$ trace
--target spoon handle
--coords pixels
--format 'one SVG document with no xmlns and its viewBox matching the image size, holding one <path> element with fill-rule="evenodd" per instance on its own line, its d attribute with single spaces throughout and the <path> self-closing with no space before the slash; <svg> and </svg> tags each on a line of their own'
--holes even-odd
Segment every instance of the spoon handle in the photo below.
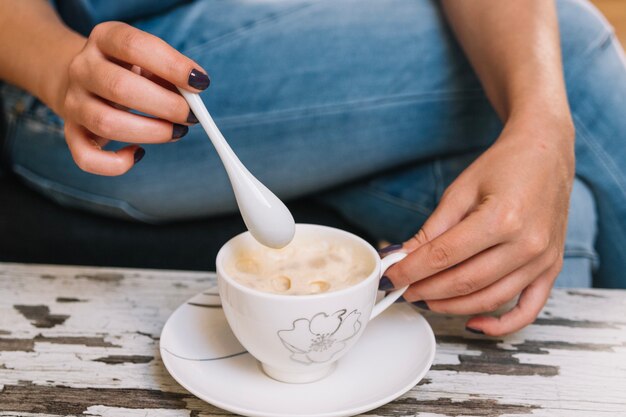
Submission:
<svg viewBox="0 0 626 417">
<path fill-rule="evenodd" d="M 191 109 L 207 133 L 209 137 L 220 157 L 224 161 L 225 158 L 232 163 L 236 164 L 238 168 L 245 169 L 243 165 L 223 136 L 207 109 L 199 95 L 194 93 L 191 93 L 179 88 L 179 90 L 188 103 Z M 226 169 L 229 170 L 229 163 L 224 163 Z"/>
</svg>

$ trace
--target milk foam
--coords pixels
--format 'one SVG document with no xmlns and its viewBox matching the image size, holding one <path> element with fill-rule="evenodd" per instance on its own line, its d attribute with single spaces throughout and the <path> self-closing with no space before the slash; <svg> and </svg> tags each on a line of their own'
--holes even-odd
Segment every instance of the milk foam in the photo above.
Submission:
<svg viewBox="0 0 626 417">
<path fill-rule="evenodd" d="M 225 266 L 225 271 L 238 282 L 247 287 L 264 292 L 292 295 L 308 295 L 340 290 L 359 283 L 370 275 L 374 265 L 367 252 L 360 248 L 345 242 L 331 242 L 327 240 L 316 240 L 312 241 L 295 241 L 283 249 L 273 249 L 261 246 L 240 250 Z"/>
</svg>

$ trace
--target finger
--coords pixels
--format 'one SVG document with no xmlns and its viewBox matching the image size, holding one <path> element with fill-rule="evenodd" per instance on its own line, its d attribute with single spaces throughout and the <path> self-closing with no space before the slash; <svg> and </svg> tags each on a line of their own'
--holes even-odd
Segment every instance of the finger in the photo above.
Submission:
<svg viewBox="0 0 626 417">
<path fill-rule="evenodd" d="M 451 186 L 444 194 L 436 208 L 423 225 L 419 232 L 410 239 L 403 243 L 402 248 L 405 252 L 411 252 L 426 243 L 436 238 L 457 224 L 467 215 L 475 201 L 475 197 L 472 192 L 470 187 L 455 187 Z"/>
<path fill-rule="evenodd" d="M 153 74 L 149 71 L 140 67 L 140 66 L 127 63 L 118 59 L 112 57 L 108 57 L 108 61 L 113 62 L 113 63 L 126 69 L 145 78 L 146 78 L 162 87 L 175 93 L 180 94 L 177 88 L 171 83 Z"/>
<path fill-rule="evenodd" d="M 139 68 L 137 73 L 146 78 L 165 89 L 170 91 L 177 95 L 182 97 L 182 96 L 178 89 L 173 84 L 168 81 L 163 79 L 158 76 L 153 74 L 147 70 Z M 193 124 L 200 123 L 196 116 L 190 108 L 189 112 L 185 122 L 188 124 Z M 185 102 L 186 106 L 188 107 L 186 100 Z"/>
<path fill-rule="evenodd" d="M 379 254 L 383 258 L 395 252 L 399 252 L 409 253 L 413 251 L 424 244 L 437 237 L 461 221 L 471 207 L 474 199 L 469 187 L 462 187 L 463 192 L 456 191 L 456 189 L 450 188 L 443 195 L 440 202 L 419 231 L 408 240 L 400 244 L 395 244 L 387 246 L 379 250 Z"/>
<path fill-rule="evenodd" d="M 177 95 L 182 96 L 177 88 L 173 84 L 168 81 L 161 78 L 144 69 L 140 69 L 139 72 L 142 76 L 146 78 L 165 89 L 170 91 Z M 185 122 L 189 124 L 193 124 L 200 123 L 196 116 L 190 108 L 189 112 Z M 187 107 L 189 105 L 186 103 Z"/>
<path fill-rule="evenodd" d="M 147 70 L 138 67 L 138 71 L 135 72 L 139 74 L 143 77 L 146 78 L 164 88 L 175 93 L 181 95 L 177 88 L 173 84 L 168 81 L 163 79 Z"/>
<path fill-rule="evenodd" d="M 454 267 L 442 271 L 411 285 L 404 295 L 407 301 L 448 299 L 473 293 L 490 285 L 526 264 L 532 259 L 531 254 L 522 252 L 519 244 L 505 243 L 488 249 Z"/>
<path fill-rule="evenodd" d="M 137 65 L 166 80 L 177 86 L 193 92 L 198 92 L 207 88 L 210 83 L 207 73 L 195 62 L 182 54 L 158 37 L 142 31 L 124 23 L 118 22 L 107 22 L 96 27 L 92 33 L 98 47 L 101 51 L 107 55 L 131 64 Z"/>
<path fill-rule="evenodd" d="M 396 288 L 411 284 L 457 264 L 489 248 L 505 241 L 508 236 L 505 225 L 499 225 L 493 219 L 498 217 L 488 203 L 471 213 L 459 223 L 433 240 L 427 242 L 408 255 L 405 259 L 391 267 L 386 274 Z"/>
<path fill-rule="evenodd" d="M 93 67 L 89 72 L 89 76 L 80 80 L 81 85 L 89 91 L 115 104 L 179 124 L 189 123 L 190 109 L 184 98 L 180 95 L 162 87 L 142 76 L 119 66 L 105 59 L 98 59 L 92 63 Z"/>
<path fill-rule="evenodd" d="M 86 94 L 74 93 L 66 106 L 73 114 L 74 120 L 97 136 L 118 141 L 134 143 L 164 143 L 178 140 L 188 132 L 188 127 L 180 124 L 175 124 L 162 120 L 135 114 L 112 107 L 98 98 Z"/>
<path fill-rule="evenodd" d="M 518 295 L 539 276 L 546 271 L 545 263 L 538 261 L 534 261 L 519 268 L 508 274 L 487 287 L 473 293 L 467 295 L 456 297 L 452 297 L 445 299 L 427 301 L 428 308 L 435 312 L 464 315 L 477 314 L 496 311 Z"/>
<path fill-rule="evenodd" d="M 512 310 L 498 317 L 482 316 L 472 318 L 465 325 L 470 329 L 479 331 L 487 335 L 498 336 L 515 332 L 532 323 L 538 315 L 547 301 L 555 279 L 560 269 L 560 266 L 551 268 L 530 284 L 521 294 L 517 304 Z"/>
<path fill-rule="evenodd" d="M 73 122 L 65 122 L 65 134 L 67 143 L 73 158 L 77 165 L 83 170 L 90 173 L 107 176 L 115 176 L 124 174 L 137 162 L 142 158 L 145 151 L 141 148 L 135 145 L 128 146 L 115 152 L 102 150 L 100 146 L 86 129 Z"/>
</svg>

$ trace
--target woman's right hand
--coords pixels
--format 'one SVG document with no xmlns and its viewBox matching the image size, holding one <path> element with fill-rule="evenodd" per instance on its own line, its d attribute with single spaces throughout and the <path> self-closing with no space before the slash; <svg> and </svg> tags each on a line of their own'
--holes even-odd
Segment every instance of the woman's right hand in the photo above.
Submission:
<svg viewBox="0 0 626 417">
<path fill-rule="evenodd" d="M 124 174 L 146 153 L 138 144 L 147 143 L 166 143 L 178 140 L 187 133 L 189 124 L 198 123 L 187 103 L 174 87 L 179 87 L 192 92 L 198 92 L 207 88 L 210 82 L 206 73 L 197 63 L 183 55 L 159 38 L 121 22 L 106 22 L 95 26 L 81 51 L 72 58 L 67 67 L 66 79 L 60 82 L 56 111 L 65 119 L 65 137 L 74 161 L 83 170 L 95 174 L 112 176 Z M 110 140 L 131 143 L 131 145 L 114 152 L 102 149 Z M 152 117 L 131 113 L 129 108 Z"/>
</svg>

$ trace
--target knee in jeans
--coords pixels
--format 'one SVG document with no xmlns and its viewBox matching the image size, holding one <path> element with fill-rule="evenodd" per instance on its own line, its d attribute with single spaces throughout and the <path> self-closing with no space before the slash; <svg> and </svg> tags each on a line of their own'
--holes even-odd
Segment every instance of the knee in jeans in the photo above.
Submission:
<svg viewBox="0 0 626 417">
<path fill-rule="evenodd" d="M 598 264 L 598 258 L 594 248 L 597 229 L 597 218 L 595 200 L 591 192 L 584 183 L 576 178 L 572 192 L 565 248 L 565 257 L 562 270 L 556 280 L 555 287 L 590 287 L 592 283 L 592 275 Z"/>
<path fill-rule="evenodd" d="M 565 248 L 565 257 L 580 257 L 592 259 L 594 265 L 597 261 L 597 255 L 594 248 L 597 232 L 597 214 L 594 196 L 587 186 L 580 180 L 576 178 L 573 188 L 570 200 L 570 206 Z"/>
</svg>

